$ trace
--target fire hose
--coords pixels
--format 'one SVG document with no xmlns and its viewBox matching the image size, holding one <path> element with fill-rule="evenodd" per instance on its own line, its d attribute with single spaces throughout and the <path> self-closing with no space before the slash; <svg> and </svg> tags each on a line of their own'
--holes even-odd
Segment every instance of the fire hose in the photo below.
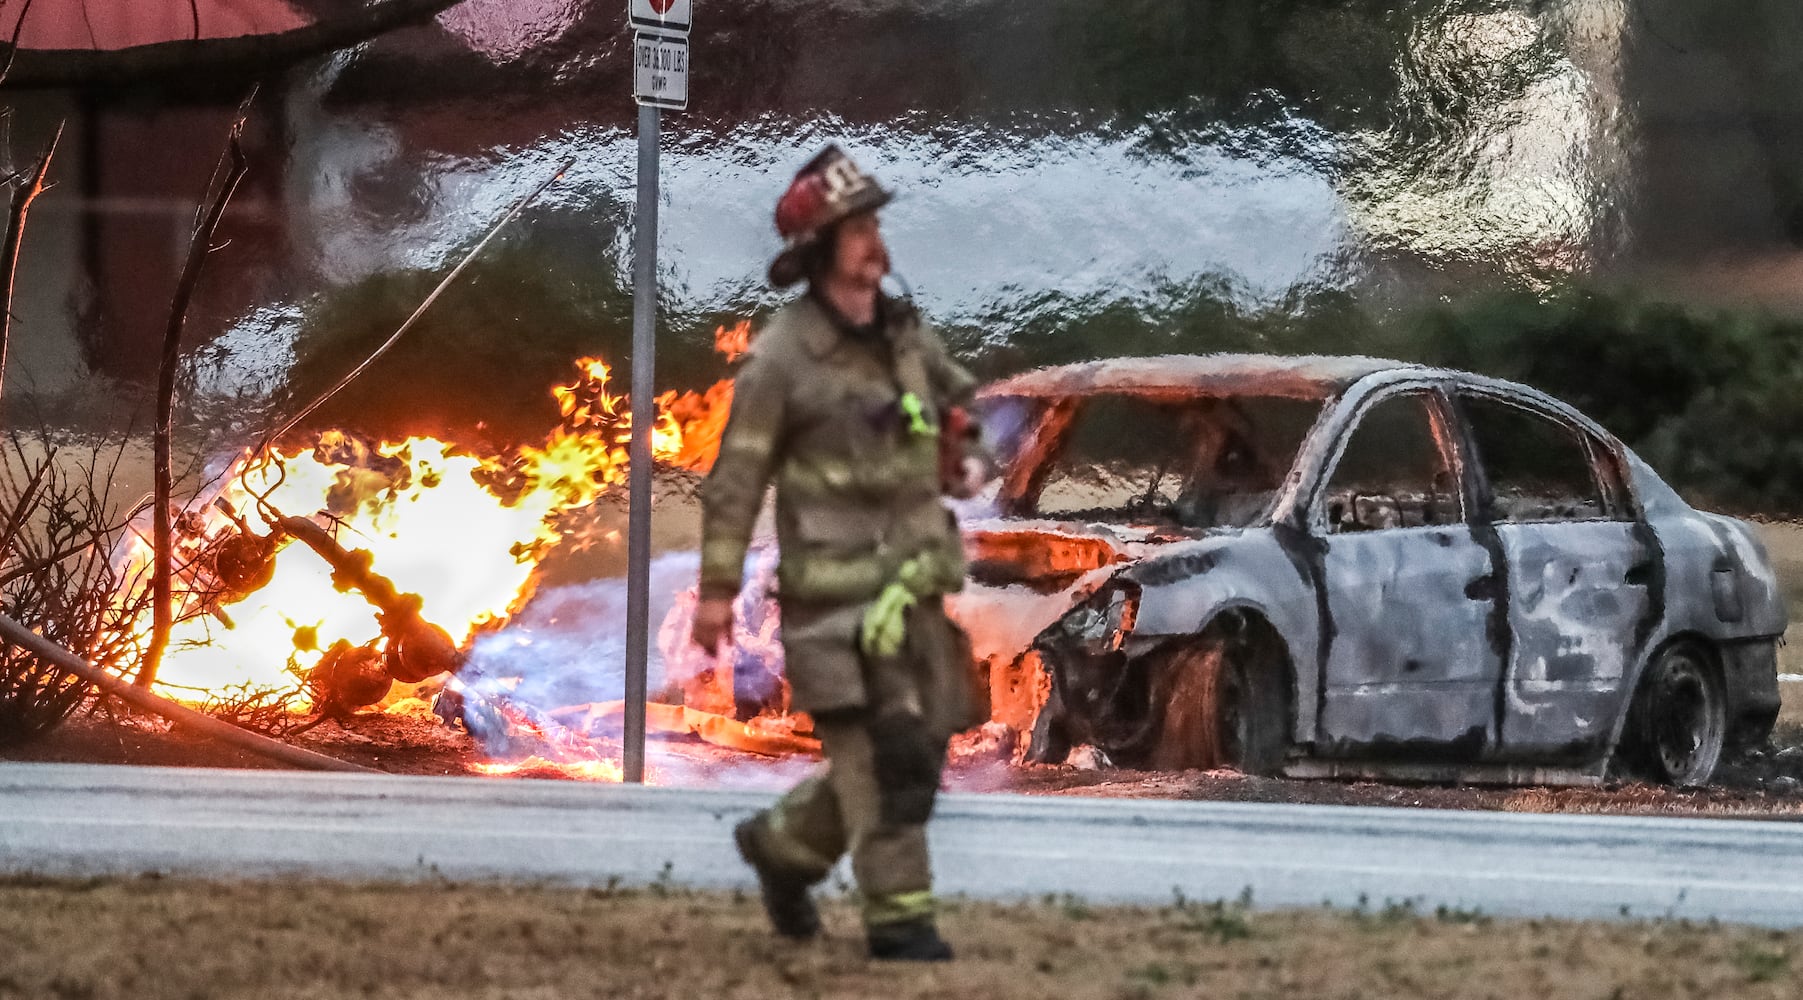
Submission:
<svg viewBox="0 0 1803 1000">
<path fill-rule="evenodd" d="M 376 770 L 258 735 L 151 693 L 123 680 L 39 635 L 12 618 L 0 614 L 0 637 L 85 680 L 106 693 L 138 708 L 155 714 L 194 732 L 214 738 L 256 755 L 303 769 L 346 772 L 381 773 Z"/>
</svg>

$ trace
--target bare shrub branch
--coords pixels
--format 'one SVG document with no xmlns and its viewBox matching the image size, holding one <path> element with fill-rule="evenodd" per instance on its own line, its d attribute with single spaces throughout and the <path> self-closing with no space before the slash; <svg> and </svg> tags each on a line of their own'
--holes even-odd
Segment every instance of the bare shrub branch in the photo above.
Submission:
<svg viewBox="0 0 1803 1000">
<path fill-rule="evenodd" d="M 21 621 L 39 634 L 104 669 L 122 674 L 141 656 L 140 621 L 146 609 L 150 591 L 143 579 L 121 579 L 111 559 L 122 531 L 108 522 L 112 468 L 101 468 L 98 448 L 83 462 L 60 459 L 47 440 L 27 441 L 14 433 L 0 449 L 0 508 L 9 509 L 8 525 L 17 525 L 0 557 L 9 570 L 0 588 L 0 612 Z M 91 686 L 21 647 L 0 643 L 0 745 L 31 740 L 55 727 L 89 695 Z"/>
</svg>

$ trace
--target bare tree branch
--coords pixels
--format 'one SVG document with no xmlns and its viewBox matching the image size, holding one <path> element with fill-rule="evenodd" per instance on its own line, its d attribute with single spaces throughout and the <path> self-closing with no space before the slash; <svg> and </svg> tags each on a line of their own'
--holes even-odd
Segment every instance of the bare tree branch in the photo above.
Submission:
<svg viewBox="0 0 1803 1000">
<path fill-rule="evenodd" d="M 0 68 L 0 83 L 4 81 L 11 71 L 25 20 L 29 13 L 34 0 L 25 0 L 17 18 L 7 48 L 6 61 Z"/>
<path fill-rule="evenodd" d="M 4 294 L 0 299 L 0 384 L 3 384 L 10 334 L 15 277 L 27 214 L 32 203 L 43 190 L 46 175 L 63 130 L 63 125 L 59 124 L 57 131 L 40 157 L 29 178 L 19 182 L 12 191 L 9 217 L 3 243 L 0 247 L 0 290 Z"/>
<path fill-rule="evenodd" d="M 356 11 L 283 32 L 222 38 L 179 40 L 111 50 L 35 50 L 6 45 L 6 58 L 13 65 L 3 84 L 7 88 L 63 88 L 114 89 L 182 75 L 211 77 L 262 76 L 309 58 L 362 43 L 399 27 L 426 21 L 463 0 L 385 0 Z"/>
<path fill-rule="evenodd" d="M 240 139 L 257 89 L 253 88 L 241 103 L 228 134 L 227 147 L 208 185 L 212 198 L 204 216 L 197 220 L 172 305 L 164 342 L 159 371 L 156 423 L 152 433 L 155 488 L 153 516 L 156 568 L 153 583 L 153 633 L 135 684 L 147 688 L 154 682 L 174 624 L 172 582 L 174 574 L 172 502 L 172 432 L 175 384 L 179 360 L 181 334 L 192 297 L 219 221 L 247 166 Z"/>
</svg>

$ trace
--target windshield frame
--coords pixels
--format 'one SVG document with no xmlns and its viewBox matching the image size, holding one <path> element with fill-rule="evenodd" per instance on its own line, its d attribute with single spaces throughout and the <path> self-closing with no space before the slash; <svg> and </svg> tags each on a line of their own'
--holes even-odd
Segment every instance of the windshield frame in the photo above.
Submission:
<svg viewBox="0 0 1803 1000">
<path fill-rule="evenodd" d="M 1273 393 L 1263 386 L 1246 386 L 1243 391 L 1172 391 L 1167 388 L 1141 390 L 1111 387 L 1104 391 L 1058 395 L 1006 392 L 980 395 L 976 403 L 987 427 L 998 409 L 1014 404 L 1029 408 L 1009 421 L 996 454 L 1003 467 L 994 506 L 1006 518 L 1147 527 L 1167 533 L 1196 535 L 1225 528 L 1244 528 L 1269 525 L 1299 476 L 1310 443 L 1334 406 L 1339 393 Z M 1283 467 L 1270 489 L 1255 513 L 1227 523 L 1186 524 L 1174 517 L 1155 514 L 1144 518 L 1068 516 L 1061 512 L 1045 515 L 1038 511 L 1038 501 L 1081 411 L 1089 402 L 1106 397 L 1123 397 L 1180 407 L 1193 404 L 1199 409 L 1209 400 L 1284 398 L 1311 405 L 1315 410 L 1307 428 L 1294 441 L 1287 458 L 1272 458 L 1272 468 Z"/>
</svg>

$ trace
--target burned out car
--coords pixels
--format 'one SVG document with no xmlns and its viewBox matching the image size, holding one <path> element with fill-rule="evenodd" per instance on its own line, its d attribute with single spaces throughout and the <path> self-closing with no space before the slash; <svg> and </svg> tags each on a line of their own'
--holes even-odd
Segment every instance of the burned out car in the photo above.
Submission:
<svg viewBox="0 0 1803 1000">
<path fill-rule="evenodd" d="M 1096 362 L 1034 371 L 986 387 L 978 403 L 1003 461 L 1004 475 L 966 528 L 973 584 L 954 603 L 987 670 L 996 718 L 1018 731 L 1026 758 L 1058 761 L 1075 745 L 1093 745 L 1117 763 L 1158 769 L 1230 765 L 1249 772 L 1501 782 L 1594 783 L 1616 764 L 1676 785 L 1705 783 L 1728 747 L 1765 738 L 1778 710 L 1775 648 L 1787 618 L 1765 551 L 1747 523 L 1693 509 L 1618 440 L 1572 408 L 1530 388 L 1485 377 L 1368 358 L 1173 356 Z"/>
</svg>

